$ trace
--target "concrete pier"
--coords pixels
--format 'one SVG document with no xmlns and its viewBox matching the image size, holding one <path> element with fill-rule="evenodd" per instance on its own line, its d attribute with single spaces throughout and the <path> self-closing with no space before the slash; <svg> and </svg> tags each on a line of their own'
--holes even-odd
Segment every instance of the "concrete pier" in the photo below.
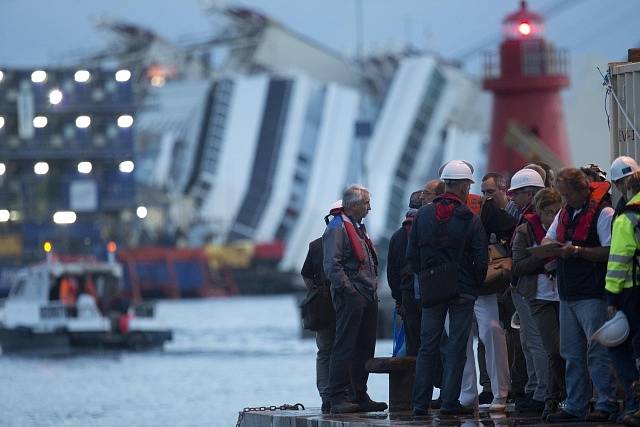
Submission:
<svg viewBox="0 0 640 427">
<path fill-rule="evenodd" d="M 437 411 L 427 416 L 413 416 L 411 411 L 390 413 L 386 412 L 378 412 L 336 415 L 322 414 L 319 408 L 313 408 L 296 411 L 277 411 L 249 412 L 245 413 L 240 424 L 241 427 L 348 427 L 407 426 L 490 426 L 496 425 L 507 426 L 523 425 L 532 426 L 538 426 L 547 425 L 536 415 L 521 414 L 514 412 L 513 405 L 509 405 L 505 413 L 490 413 L 487 405 L 481 405 L 480 409 L 474 416 L 456 417 L 440 417 Z M 585 426 L 585 422 L 577 423 L 562 423 L 566 427 Z M 610 425 L 615 425 L 615 423 L 587 423 L 592 427 Z"/>
</svg>

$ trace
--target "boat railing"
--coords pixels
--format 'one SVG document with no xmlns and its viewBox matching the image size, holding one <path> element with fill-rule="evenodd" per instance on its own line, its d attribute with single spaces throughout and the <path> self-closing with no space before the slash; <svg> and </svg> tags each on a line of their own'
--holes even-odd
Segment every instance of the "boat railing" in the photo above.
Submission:
<svg viewBox="0 0 640 427">
<path fill-rule="evenodd" d="M 70 306 L 65 305 L 61 303 L 52 303 L 45 306 L 40 307 L 40 318 L 44 320 L 59 320 L 77 317 L 77 311 L 76 307 Z"/>
</svg>

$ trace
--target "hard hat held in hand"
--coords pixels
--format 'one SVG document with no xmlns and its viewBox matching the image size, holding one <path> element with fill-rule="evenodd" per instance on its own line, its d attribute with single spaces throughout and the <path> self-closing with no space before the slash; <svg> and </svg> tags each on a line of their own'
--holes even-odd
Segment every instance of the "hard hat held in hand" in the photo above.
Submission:
<svg viewBox="0 0 640 427">
<path fill-rule="evenodd" d="M 544 188 L 544 182 L 542 178 L 539 173 L 534 170 L 530 169 L 521 169 L 512 176 L 511 181 L 511 186 L 508 191 L 510 192 L 521 188 L 530 187 L 535 187 Z"/>
<path fill-rule="evenodd" d="M 623 343 L 627 338 L 629 334 L 629 325 L 626 316 L 622 311 L 618 310 L 613 318 L 604 323 L 592 336 L 591 339 L 607 347 L 615 347 Z"/>
<path fill-rule="evenodd" d="M 616 181 L 624 177 L 632 174 L 640 169 L 637 163 L 633 158 L 626 156 L 620 156 L 614 160 L 611 166 L 610 177 L 612 181 Z"/>
<path fill-rule="evenodd" d="M 440 180 L 470 180 L 473 184 L 473 167 L 467 162 L 459 160 L 453 160 L 446 163 L 442 168 L 440 174 Z"/>
</svg>

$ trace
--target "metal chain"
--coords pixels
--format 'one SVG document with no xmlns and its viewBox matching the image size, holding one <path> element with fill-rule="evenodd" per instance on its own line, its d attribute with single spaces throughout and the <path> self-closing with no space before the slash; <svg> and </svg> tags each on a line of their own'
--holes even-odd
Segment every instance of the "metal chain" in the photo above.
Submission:
<svg viewBox="0 0 640 427">
<path fill-rule="evenodd" d="M 239 414 L 237 422 L 236 427 L 240 427 L 243 418 L 246 412 L 252 412 L 271 411 L 280 410 L 303 410 L 305 409 L 304 405 L 300 403 L 297 403 L 293 405 L 288 404 L 284 404 L 280 406 L 270 405 L 272 406 L 247 407 L 243 408 L 243 409 Z"/>
</svg>

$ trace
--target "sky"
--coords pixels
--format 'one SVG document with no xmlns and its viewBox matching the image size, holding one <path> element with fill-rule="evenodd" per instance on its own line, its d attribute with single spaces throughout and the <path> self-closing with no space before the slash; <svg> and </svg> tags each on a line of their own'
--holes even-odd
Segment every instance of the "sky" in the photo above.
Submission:
<svg viewBox="0 0 640 427">
<path fill-rule="evenodd" d="M 344 54 L 353 54 L 356 50 L 356 4 L 361 1 L 363 26 L 363 50 L 369 53 L 408 44 L 435 52 L 447 59 L 460 59 L 463 53 L 476 52 L 464 56 L 467 71 L 479 73 L 482 52 L 496 49 L 500 39 L 502 18 L 519 7 L 518 0 L 245 0 L 241 1 L 198 0 L 0 0 L 0 67 L 16 66 L 33 67 L 59 63 L 79 54 L 90 54 L 106 44 L 107 35 L 95 28 L 96 19 L 105 17 L 133 22 L 153 30 L 171 41 L 184 41 L 205 37 L 214 29 L 215 21 L 202 13 L 206 1 L 213 1 L 220 4 L 241 5 L 257 9 L 281 22 L 286 26 Z M 608 61 L 621 60 L 626 56 L 626 49 L 640 44 L 640 36 L 634 29 L 630 16 L 639 16 L 640 0 L 530 0 L 529 8 L 538 12 L 548 12 L 545 35 L 559 47 L 567 48 L 572 55 L 591 55 Z"/>
</svg>

